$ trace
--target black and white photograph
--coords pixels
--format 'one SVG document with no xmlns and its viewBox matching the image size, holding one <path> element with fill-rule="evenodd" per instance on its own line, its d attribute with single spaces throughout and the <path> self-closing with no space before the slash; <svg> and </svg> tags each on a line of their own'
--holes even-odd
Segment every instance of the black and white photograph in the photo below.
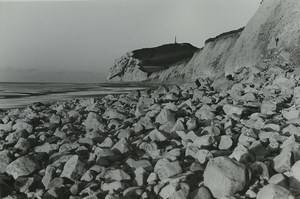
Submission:
<svg viewBox="0 0 300 199">
<path fill-rule="evenodd" d="M 0 0 L 0 199 L 300 199 L 300 0 Z"/>
</svg>

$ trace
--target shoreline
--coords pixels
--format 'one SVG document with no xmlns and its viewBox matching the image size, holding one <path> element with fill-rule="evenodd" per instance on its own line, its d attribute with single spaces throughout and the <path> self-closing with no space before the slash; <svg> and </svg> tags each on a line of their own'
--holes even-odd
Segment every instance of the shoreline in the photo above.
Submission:
<svg viewBox="0 0 300 199">
<path fill-rule="evenodd" d="M 0 85 L 2 88 L 0 92 L 0 108 L 4 109 L 17 108 L 23 108 L 31 104 L 38 102 L 48 102 L 55 101 L 72 99 L 76 98 L 99 97 L 103 96 L 107 94 L 118 94 L 127 93 L 134 89 L 148 89 L 158 87 L 158 85 L 142 84 L 107 84 L 87 84 L 75 85 L 71 83 L 64 87 L 65 84 L 51 84 L 45 83 L 45 87 L 41 87 L 39 83 L 34 83 L 27 86 L 27 85 L 22 88 L 23 84 L 19 83 L 17 84 L 13 83 L 8 86 L 1 84 Z"/>
<path fill-rule="evenodd" d="M 253 74 L 245 74 L 238 76 L 236 82 L 225 82 L 220 86 L 227 87 L 226 91 L 217 91 L 209 80 L 201 79 L 189 84 L 161 86 L 151 90 L 134 90 L 127 94 L 107 95 L 95 98 L 91 97 L 46 103 L 37 103 L 24 109 L 12 109 L 1 112 L 0 131 L 0 197 L 11 196 L 27 198 L 63 198 L 78 199 L 82 198 L 129 199 L 133 198 L 192 199 L 205 195 L 209 198 L 221 198 L 226 196 L 258 198 L 263 199 L 271 193 L 267 190 L 274 190 L 285 195 L 297 195 L 294 188 L 300 188 L 297 182 L 300 169 L 300 157 L 291 154 L 299 154 L 300 144 L 296 138 L 300 138 L 300 129 L 298 121 L 300 113 L 296 107 L 300 106 L 300 87 L 296 86 L 295 78 L 291 75 L 277 74 L 271 78 L 269 74 L 263 72 L 260 77 Z M 279 100 L 275 104 L 270 97 Z M 286 183 L 284 187 L 281 186 L 282 181 Z M 287 183 L 293 180 L 294 184 Z"/>
</svg>

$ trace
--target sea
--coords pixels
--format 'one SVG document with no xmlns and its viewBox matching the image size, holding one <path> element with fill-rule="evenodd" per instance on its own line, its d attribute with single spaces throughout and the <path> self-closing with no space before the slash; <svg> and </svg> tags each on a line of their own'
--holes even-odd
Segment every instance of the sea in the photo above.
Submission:
<svg viewBox="0 0 300 199">
<path fill-rule="evenodd" d="M 0 85 L 0 109 L 24 108 L 31 104 L 38 102 L 46 103 L 47 102 L 66 100 L 77 98 L 100 97 L 109 94 L 117 94 L 128 93 L 134 90 L 141 90 L 154 88 L 159 85 L 151 83 L 85 83 L 41 83 L 37 82 L 31 83 L 7 82 L 2 82 Z"/>
</svg>

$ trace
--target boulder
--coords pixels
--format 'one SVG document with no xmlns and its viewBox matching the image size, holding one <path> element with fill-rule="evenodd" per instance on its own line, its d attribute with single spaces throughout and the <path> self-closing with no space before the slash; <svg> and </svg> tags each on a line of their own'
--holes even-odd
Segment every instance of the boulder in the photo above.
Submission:
<svg viewBox="0 0 300 199">
<path fill-rule="evenodd" d="M 277 85 L 281 89 L 282 93 L 291 92 L 292 92 L 295 86 L 295 82 L 293 78 L 289 78 L 282 76 L 277 76 L 273 83 L 273 85 Z"/>
<path fill-rule="evenodd" d="M 244 163 L 248 163 L 254 161 L 255 158 L 254 157 L 248 148 L 243 145 L 238 145 L 233 151 L 231 155 L 229 157 L 234 159 L 240 162 Z"/>
<path fill-rule="evenodd" d="M 69 198 L 69 191 L 68 193 L 64 187 L 55 187 L 50 189 L 43 195 L 43 198 L 47 199 L 60 198 Z"/>
<path fill-rule="evenodd" d="M 136 107 L 135 113 L 134 113 L 137 118 L 140 117 L 145 116 L 147 112 L 142 109 L 143 108 Z"/>
<path fill-rule="evenodd" d="M 201 120 L 213 120 L 215 118 L 215 114 L 212 110 L 204 109 L 199 109 L 197 112 L 196 110 L 195 117 Z"/>
<path fill-rule="evenodd" d="M 60 176 L 63 177 L 67 178 L 71 180 L 75 181 L 81 178 L 81 176 L 85 173 L 86 169 L 85 168 L 85 164 L 80 160 L 78 155 L 73 155 L 65 164 L 63 170 Z"/>
<path fill-rule="evenodd" d="M 164 158 L 159 160 L 158 161 L 154 167 L 154 171 L 158 176 L 160 180 L 164 180 L 165 179 L 176 175 L 182 173 L 182 169 L 178 161 L 171 162 L 168 160 Z"/>
<path fill-rule="evenodd" d="M 282 128 L 282 133 L 287 136 L 295 135 L 299 137 L 300 137 L 300 128 L 295 126 L 296 125 L 291 124 L 290 125 L 286 127 L 283 129 Z"/>
<path fill-rule="evenodd" d="M 193 140 L 193 144 L 199 148 L 211 146 L 213 145 L 215 141 L 214 137 L 213 137 L 210 135 L 204 135 L 200 137 L 197 137 L 197 138 Z"/>
<path fill-rule="evenodd" d="M 263 100 L 261 107 L 261 113 L 266 115 L 269 116 L 270 116 L 276 113 L 277 107 L 276 103 L 273 99 L 269 99 L 267 98 Z"/>
<path fill-rule="evenodd" d="M 287 177 L 282 174 L 276 174 L 274 175 L 267 181 L 271 184 L 279 185 L 285 188 L 288 188 L 288 182 Z"/>
<path fill-rule="evenodd" d="M 207 126 L 201 131 L 201 135 L 210 135 L 214 137 L 217 136 L 219 136 L 221 132 L 219 128 L 215 126 Z"/>
<path fill-rule="evenodd" d="M 160 95 L 164 95 L 168 93 L 168 89 L 165 85 L 161 85 L 161 86 L 157 88 L 154 92 L 156 94 Z"/>
<path fill-rule="evenodd" d="M 5 150 L 1 151 L 0 152 L 0 174 L 4 173 L 6 172 L 6 168 L 12 161 L 12 156 L 10 152 L 11 151 Z"/>
<path fill-rule="evenodd" d="M 270 131 L 279 132 L 280 130 L 280 126 L 278 124 L 268 123 L 270 124 L 265 124 L 263 128 L 263 130 Z"/>
<path fill-rule="evenodd" d="M 292 152 L 289 150 L 282 150 L 282 152 L 277 156 L 273 159 L 274 168 L 277 172 L 282 173 L 291 169 L 292 163 L 292 159 L 291 161 L 292 156 Z"/>
<path fill-rule="evenodd" d="M 103 118 L 110 119 L 110 120 L 112 119 L 125 120 L 126 118 L 126 116 L 118 111 L 119 110 L 114 109 L 110 108 L 112 109 L 107 109 L 105 113 L 103 114 Z"/>
<path fill-rule="evenodd" d="M 97 131 L 100 125 L 101 125 L 100 121 L 100 117 L 97 113 L 91 112 L 90 112 L 87 117 L 87 119 L 86 119 L 84 124 L 85 124 L 86 131 Z"/>
<path fill-rule="evenodd" d="M 231 148 L 233 144 L 233 143 L 232 139 L 230 135 L 224 135 L 222 136 L 221 137 L 220 142 L 218 148 L 221 150 L 227 150 Z"/>
<path fill-rule="evenodd" d="M 156 182 L 158 179 L 158 177 L 156 173 L 154 172 L 150 173 L 150 174 L 147 179 L 148 184 L 156 184 Z"/>
<path fill-rule="evenodd" d="M 208 150 L 204 149 L 200 149 L 195 155 L 195 159 L 198 160 L 199 163 L 202 164 L 206 163 L 208 161 L 213 158 L 213 157 L 212 153 Z"/>
<path fill-rule="evenodd" d="M 172 111 L 177 112 L 178 111 L 178 107 L 173 103 L 170 102 L 165 105 L 164 109 L 168 109 Z"/>
<path fill-rule="evenodd" d="M 17 142 L 20 138 L 24 138 L 28 137 L 28 133 L 25 131 L 16 131 L 11 133 L 4 139 L 10 144 L 12 144 Z"/>
<path fill-rule="evenodd" d="M 0 130 L 4 131 L 5 132 L 13 131 L 12 130 L 12 128 L 13 124 L 12 126 L 13 122 L 11 121 L 5 124 L 1 124 L 0 122 Z"/>
<path fill-rule="evenodd" d="M 163 133 L 156 129 L 155 129 L 148 134 L 148 135 L 143 138 L 143 140 L 160 141 L 166 141 L 167 139 L 167 138 Z"/>
<path fill-rule="evenodd" d="M 137 168 L 134 172 L 135 178 L 133 184 L 138 186 L 142 186 L 145 185 L 146 180 L 147 176 L 147 174 L 146 170 L 140 167 L 141 168 Z"/>
<path fill-rule="evenodd" d="M 282 110 L 282 115 L 286 120 L 290 120 L 299 119 L 300 115 L 300 110 L 296 109 L 294 105 L 293 107 L 291 107 L 287 109 Z"/>
<path fill-rule="evenodd" d="M 300 107 L 300 87 L 298 86 L 294 88 L 294 100 L 295 106 L 299 111 Z"/>
<path fill-rule="evenodd" d="M 17 191 L 22 193 L 29 192 L 29 189 L 34 186 L 33 185 L 37 179 L 38 178 L 30 177 L 18 177 L 14 183 L 14 189 Z"/>
<path fill-rule="evenodd" d="M 187 128 L 189 131 L 194 130 L 197 128 L 197 123 L 196 119 L 192 118 L 189 118 L 187 122 L 186 123 Z"/>
<path fill-rule="evenodd" d="M 188 199 L 214 199 L 214 198 L 211 193 L 209 189 L 205 187 L 201 187 L 197 189 L 189 194 Z"/>
<path fill-rule="evenodd" d="M 174 194 L 175 194 L 178 188 L 178 185 L 174 184 L 169 184 L 167 185 L 161 189 L 160 193 L 159 194 L 160 197 L 164 199 L 168 199 L 169 198 Z"/>
<path fill-rule="evenodd" d="M 209 161 L 205 169 L 203 177 L 204 177 L 204 183 L 209 189 L 215 198 L 220 198 L 229 195 L 229 196 L 234 194 L 245 189 L 247 185 L 250 180 L 249 170 L 242 164 L 227 157 L 221 157 L 217 157 Z"/>
<path fill-rule="evenodd" d="M 26 122 L 21 121 L 17 121 L 16 124 L 13 125 L 12 129 L 16 131 L 21 131 L 25 130 L 29 133 L 32 133 L 33 129 L 32 125 L 31 125 Z"/>
<path fill-rule="evenodd" d="M 229 104 L 227 104 L 223 106 L 223 109 L 226 115 L 231 118 L 235 120 L 239 120 L 242 116 L 245 110 L 242 106 L 233 105 Z"/>
<path fill-rule="evenodd" d="M 56 115 L 57 114 L 52 114 L 52 116 L 50 118 L 50 123 L 54 123 L 59 124 L 61 120 L 60 116 Z"/>
<path fill-rule="evenodd" d="M 45 188 L 48 189 L 48 186 L 49 184 L 52 180 L 54 176 L 56 169 L 54 166 L 50 165 L 49 164 L 46 168 L 45 173 L 42 179 L 42 182 Z"/>
<path fill-rule="evenodd" d="M 142 192 L 146 193 L 142 188 L 138 187 L 130 187 L 128 188 L 123 191 L 123 194 L 124 198 L 128 199 L 141 198 L 148 198 L 146 197 L 142 197 L 140 196 L 144 193 Z M 116 196 L 113 197 L 109 198 L 104 198 L 107 199 L 122 199 Z"/>
<path fill-rule="evenodd" d="M 162 109 L 160 113 L 157 116 L 155 120 L 156 122 L 160 124 L 164 124 L 170 122 L 176 123 L 175 122 L 175 118 L 172 112 L 168 109 Z"/>
<path fill-rule="evenodd" d="M 27 176 L 32 174 L 38 169 L 38 165 L 33 159 L 31 156 L 23 156 L 18 158 L 12 162 L 6 167 L 6 171 L 9 175 L 13 176 L 14 179 L 17 179 L 18 177 Z"/>
<path fill-rule="evenodd" d="M 97 146 L 104 148 L 109 148 L 113 147 L 114 143 L 115 144 L 111 138 L 110 137 L 106 137 L 108 138 L 104 138 L 106 139 L 100 144 Z"/>
<path fill-rule="evenodd" d="M 291 170 L 291 174 L 290 181 L 289 186 L 290 184 L 290 190 L 293 190 L 293 193 L 296 195 L 300 195 L 300 160 L 299 160 L 292 166 Z"/>
<path fill-rule="evenodd" d="M 149 172 L 153 171 L 153 168 L 151 164 L 148 160 L 134 160 L 130 158 L 125 162 L 133 169 L 135 169 L 142 168 L 146 170 L 147 171 L 151 171 Z"/>
<path fill-rule="evenodd" d="M 15 146 L 14 147 L 14 148 L 19 150 L 23 152 L 24 153 L 25 153 L 29 150 L 31 146 L 31 142 L 28 140 L 30 139 L 20 138 L 19 139 Z"/>
<path fill-rule="evenodd" d="M 127 140 L 124 138 L 120 139 L 112 148 L 112 150 L 118 153 L 123 154 L 124 154 L 130 151 L 131 149 L 131 147 Z"/>
<path fill-rule="evenodd" d="M 300 160 L 299 160 L 292 166 L 291 171 L 291 176 L 294 178 L 300 183 Z"/>
<path fill-rule="evenodd" d="M 257 195 L 257 199 L 294 199 L 294 198 L 290 192 L 288 190 L 281 186 L 273 184 L 270 184 L 264 187 L 259 191 Z"/>
<path fill-rule="evenodd" d="M 180 131 L 184 131 L 185 129 L 185 123 L 184 118 L 178 118 L 175 124 L 170 131 L 171 132 Z"/>
<path fill-rule="evenodd" d="M 52 154 L 53 152 L 58 150 L 59 145 L 55 144 L 51 144 L 47 142 L 46 141 L 43 145 L 39 146 L 38 146 L 34 149 L 36 153 L 45 153 L 50 154 L 48 153 Z"/>
<path fill-rule="evenodd" d="M 104 178 L 108 181 L 110 182 L 115 181 L 122 181 L 131 180 L 131 177 L 124 171 L 120 169 L 112 169 L 114 170 L 110 170 L 106 172 L 105 171 Z"/>
</svg>

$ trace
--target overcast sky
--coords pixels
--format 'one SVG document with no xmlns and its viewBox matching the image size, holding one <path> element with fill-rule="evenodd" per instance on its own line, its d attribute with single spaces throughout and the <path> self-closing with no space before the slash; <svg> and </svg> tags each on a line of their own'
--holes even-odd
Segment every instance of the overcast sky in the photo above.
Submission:
<svg viewBox="0 0 300 199">
<path fill-rule="evenodd" d="M 0 81 L 8 81 L 9 76 L 3 74 L 9 73 L 14 80 L 12 73 L 18 73 L 20 68 L 24 73 L 29 70 L 50 71 L 82 71 L 91 72 L 103 79 L 116 58 L 131 50 L 147 47 L 152 47 L 168 43 L 173 43 L 176 34 L 178 42 L 187 42 L 198 47 L 202 47 L 205 40 L 224 32 L 239 28 L 245 25 L 253 15 L 259 6 L 260 0 L 109 0 L 87 1 L 0 1 Z M 19 74 L 20 81 L 28 81 L 24 79 Z"/>
</svg>

